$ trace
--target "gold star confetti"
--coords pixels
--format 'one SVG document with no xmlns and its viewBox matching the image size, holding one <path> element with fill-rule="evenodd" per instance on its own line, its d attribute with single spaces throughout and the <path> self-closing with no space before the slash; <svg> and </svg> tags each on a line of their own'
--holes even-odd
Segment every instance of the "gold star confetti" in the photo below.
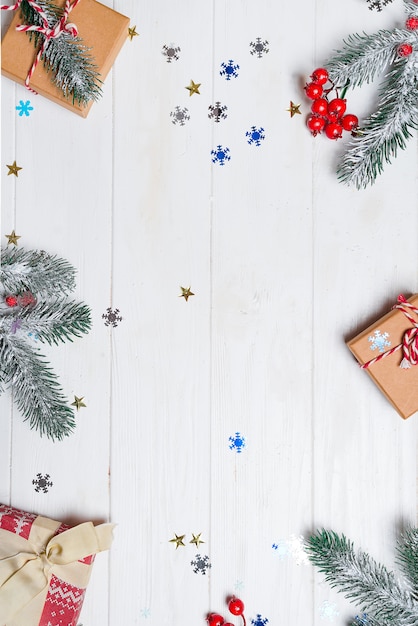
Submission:
<svg viewBox="0 0 418 626">
<path fill-rule="evenodd" d="M 201 83 L 194 83 L 194 82 L 193 80 L 190 81 L 190 85 L 185 88 L 188 89 L 190 93 L 188 94 L 191 96 L 195 93 L 200 95 L 199 87 L 201 86 Z"/>
<path fill-rule="evenodd" d="M 11 230 L 13 231 L 8 235 L 5 235 L 8 240 L 8 245 L 11 244 L 18 245 L 18 241 L 17 240 L 21 237 L 17 235 L 16 236 L 15 230 Z"/>
<path fill-rule="evenodd" d="M 8 176 L 12 174 L 14 174 L 17 178 L 18 176 L 18 172 L 23 168 L 18 166 L 17 167 L 16 161 L 17 160 L 15 160 L 12 165 L 7 165 L 8 169 L 9 169 Z"/>
<path fill-rule="evenodd" d="M 290 116 L 292 117 L 296 114 L 301 114 L 300 108 L 301 104 L 294 104 L 291 100 L 290 102 L 290 108 L 286 110 L 289 112 L 290 112 Z"/>
<path fill-rule="evenodd" d="M 71 405 L 76 407 L 77 411 L 82 407 L 86 408 L 86 406 L 84 402 L 83 403 L 84 397 L 79 398 L 76 396 L 74 396 L 75 400 L 74 401 Z"/>
<path fill-rule="evenodd" d="M 204 541 L 200 539 L 202 533 L 200 533 L 196 535 L 192 533 L 192 539 L 190 542 L 191 544 L 195 544 L 198 549 L 200 544 L 201 543 L 205 543 Z"/>
<path fill-rule="evenodd" d="M 129 27 L 128 30 L 128 37 L 130 38 L 131 42 L 132 40 L 135 36 L 139 36 L 139 33 L 136 32 L 136 25 L 132 27 Z"/>
<path fill-rule="evenodd" d="M 190 287 L 188 288 L 180 287 L 182 292 L 182 294 L 178 297 L 184 297 L 187 302 L 189 300 L 187 299 L 191 296 L 193 296 L 196 295 L 192 292 L 191 291 Z"/>
<path fill-rule="evenodd" d="M 169 540 L 169 542 L 176 543 L 176 549 L 180 546 L 185 546 L 183 540 L 185 537 L 185 535 L 178 536 L 176 533 L 175 536 L 173 539 Z"/>
</svg>

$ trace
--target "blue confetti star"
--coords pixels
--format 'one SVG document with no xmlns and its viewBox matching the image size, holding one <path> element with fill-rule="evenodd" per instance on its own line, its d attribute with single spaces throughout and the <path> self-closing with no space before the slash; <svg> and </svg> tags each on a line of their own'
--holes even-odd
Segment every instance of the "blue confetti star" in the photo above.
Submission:
<svg viewBox="0 0 418 626">
<path fill-rule="evenodd" d="M 229 148 L 225 147 L 225 149 L 222 145 L 218 145 L 215 149 L 211 151 L 212 161 L 213 163 L 217 163 L 222 166 L 228 161 L 231 159 L 230 154 L 229 156 L 230 151 Z"/>
<path fill-rule="evenodd" d="M 225 79 L 229 81 L 232 77 L 236 78 L 239 74 L 238 71 L 241 67 L 232 60 L 230 60 L 226 63 L 227 62 L 223 62 L 221 65 L 220 75 L 225 77 Z"/>
<path fill-rule="evenodd" d="M 231 450 L 235 450 L 237 453 L 241 453 L 243 449 L 244 449 L 246 445 L 246 441 L 244 436 L 243 436 L 238 432 L 236 432 L 234 436 L 230 436 L 229 439 L 230 444 L 229 447 Z"/>
<path fill-rule="evenodd" d="M 264 129 L 262 127 L 258 128 L 256 126 L 252 126 L 250 130 L 246 132 L 246 135 L 248 144 L 253 144 L 257 146 L 260 146 L 262 141 L 265 139 Z"/>
<path fill-rule="evenodd" d="M 23 100 L 19 100 L 19 105 L 16 106 L 16 110 L 19 112 L 19 116 L 22 117 L 23 115 L 28 116 L 30 115 L 30 111 L 32 111 L 35 109 L 31 106 L 31 102 L 28 100 L 24 103 Z"/>
</svg>

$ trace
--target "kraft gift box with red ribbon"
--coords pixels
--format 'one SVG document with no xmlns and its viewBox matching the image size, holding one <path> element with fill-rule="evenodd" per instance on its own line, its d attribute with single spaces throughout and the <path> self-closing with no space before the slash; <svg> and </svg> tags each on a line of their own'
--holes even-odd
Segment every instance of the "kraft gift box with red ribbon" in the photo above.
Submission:
<svg viewBox="0 0 418 626">
<path fill-rule="evenodd" d="M 47 36 L 41 35 L 44 40 L 51 36 L 59 36 L 64 31 L 77 33 L 92 58 L 97 71 L 99 81 L 103 83 L 124 43 L 128 36 L 129 18 L 94 0 L 67 0 L 68 8 L 66 20 L 57 22 L 57 25 L 48 32 Z M 51 81 L 51 74 L 37 56 L 39 51 L 26 33 L 16 28 L 23 23 L 19 8 L 20 0 L 13 5 L 2 5 L 1 9 L 15 9 L 15 15 L 2 41 L 1 52 L 1 66 L 3 75 L 27 87 L 31 90 L 55 102 L 86 118 L 93 103 L 93 99 L 84 105 L 74 101 Z M 65 8 L 65 0 L 53 0 L 52 5 Z"/>
<path fill-rule="evenodd" d="M 406 419 L 418 411 L 418 293 L 406 300 L 402 295 L 398 297 L 398 301 L 389 312 L 347 343 L 348 346 L 360 364 L 367 372 L 401 416 Z"/>
<path fill-rule="evenodd" d="M 77 626 L 95 554 L 99 552 L 109 549 L 112 541 L 113 524 L 102 524 L 95 527 L 90 521 L 73 527 L 50 519 L 0 504 L 0 626 Z"/>
</svg>

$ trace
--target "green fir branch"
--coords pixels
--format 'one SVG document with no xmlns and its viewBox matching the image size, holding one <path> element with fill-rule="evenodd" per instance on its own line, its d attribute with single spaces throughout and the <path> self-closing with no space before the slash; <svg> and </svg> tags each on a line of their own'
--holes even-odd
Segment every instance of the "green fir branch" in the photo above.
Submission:
<svg viewBox="0 0 418 626">
<path fill-rule="evenodd" d="M 16 335 L 0 335 L 0 378 L 6 386 L 12 386 L 15 402 L 32 429 L 38 430 L 41 436 L 45 435 L 52 440 L 60 440 L 71 433 L 75 426 L 74 416 L 71 408 L 65 404 L 66 400 L 62 393 L 62 390 L 53 371 L 46 364 L 43 356 L 34 352 L 26 341 Z"/>
<path fill-rule="evenodd" d="M 378 174 L 382 173 L 385 163 L 390 163 L 392 158 L 397 156 L 398 149 L 405 149 L 407 140 L 412 136 L 411 131 L 417 128 L 418 123 L 417 82 L 417 75 L 410 59 L 399 59 L 387 77 L 380 90 L 378 109 L 366 119 L 358 135 L 351 140 L 346 151 L 341 160 L 337 171 L 339 179 L 346 184 L 355 185 L 358 189 L 366 187 L 369 183 L 373 184 Z"/>
<path fill-rule="evenodd" d="M 101 95 L 100 81 L 97 67 L 90 53 L 90 49 L 85 46 L 80 37 L 74 37 L 68 33 L 62 33 L 58 38 L 50 39 L 42 57 L 45 69 L 53 73 L 52 81 L 64 94 L 68 98 L 84 106 L 92 100 L 97 100 Z M 21 7 L 22 17 L 27 24 L 39 26 L 43 26 L 43 22 L 40 16 L 27 1 L 23 0 Z M 47 16 L 49 26 L 53 25 L 61 15 L 63 10 L 44 0 L 39 0 L 38 4 L 44 11 Z M 40 45 L 44 37 L 41 33 L 29 32 L 27 34 L 36 46 Z"/>
<path fill-rule="evenodd" d="M 43 294 L 47 296 L 56 296 L 68 293 L 75 288 L 75 270 L 67 261 L 56 256 L 48 254 L 44 251 L 28 250 L 21 248 L 12 248 L 8 247 L 1 250 L 0 283 L 6 293 L 21 293 L 25 291 L 30 291 L 35 294 Z"/>
<path fill-rule="evenodd" d="M 407 581 L 411 588 L 411 592 L 415 600 L 418 601 L 418 529 L 414 528 L 408 528 L 402 535 L 397 545 L 398 558 L 397 560 Z"/>
<path fill-rule="evenodd" d="M 71 301 L 62 299 L 51 302 L 43 302 L 32 308 L 23 309 L 18 315 L 21 331 L 29 331 L 36 335 L 39 340 L 46 343 L 58 345 L 59 342 L 72 341 L 74 337 L 80 337 L 91 329 L 91 319 L 90 310 L 86 305 Z"/>
<path fill-rule="evenodd" d="M 387 623 L 399 626 L 418 626 L 418 606 L 407 590 L 403 588 L 392 572 L 376 562 L 362 551 L 354 552 L 353 545 L 344 535 L 339 535 L 331 531 L 321 530 L 309 538 L 306 545 L 306 549 L 310 560 L 325 576 L 326 581 L 336 588 L 357 605 L 381 626 Z"/>
</svg>

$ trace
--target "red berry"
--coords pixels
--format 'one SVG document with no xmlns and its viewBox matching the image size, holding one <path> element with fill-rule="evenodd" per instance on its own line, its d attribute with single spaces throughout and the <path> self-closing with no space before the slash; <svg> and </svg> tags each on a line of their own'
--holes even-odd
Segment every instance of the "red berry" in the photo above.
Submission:
<svg viewBox="0 0 418 626">
<path fill-rule="evenodd" d="M 8 307 L 14 307 L 18 305 L 18 300 L 17 296 L 11 295 L 7 296 L 6 295 L 5 301 Z"/>
<path fill-rule="evenodd" d="M 244 610 L 244 603 L 240 599 L 233 597 L 229 602 L 228 607 L 230 612 L 234 615 L 242 615 L 242 614 Z"/>
<path fill-rule="evenodd" d="M 418 27 L 418 17 L 414 16 L 410 16 L 406 21 L 406 27 L 407 29 L 412 31 L 417 29 Z"/>
<path fill-rule="evenodd" d="M 328 81 L 329 77 L 328 71 L 324 68 L 319 68 L 315 69 L 311 76 L 312 81 L 321 85 L 325 84 Z"/>
<path fill-rule="evenodd" d="M 305 91 L 308 98 L 314 100 L 321 97 L 323 92 L 323 90 L 322 85 L 311 82 L 313 83 L 308 83 L 305 87 Z"/>
<path fill-rule="evenodd" d="M 340 98 L 336 98 L 332 100 L 331 100 L 328 105 L 328 110 L 329 114 L 338 116 L 338 117 L 342 116 L 345 112 L 346 108 L 346 100 Z"/>
<path fill-rule="evenodd" d="M 209 626 L 223 626 L 224 624 L 224 618 L 220 615 L 215 613 L 211 613 L 208 617 L 207 619 Z"/>
<path fill-rule="evenodd" d="M 335 140 L 342 137 L 342 132 L 343 128 L 340 123 L 332 122 L 327 125 L 325 129 L 325 133 L 328 138 L 331 139 Z"/>
<path fill-rule="evenodd" d="M 359 121 L 357 116 L 352 114 L 347 114 L 342 117 L 341 122 L 343 129 L 347 131 L 351 131 L 355 130 L 358 126 Z"/>
<path fill-rule="evenodd" d="M 397 51 L 398 55 L 402 57 L 404 57 L 408 56 L 413 52 L 413 48 L 411 44 L 405 43 L 398 45 Z"/>
<path fill-rule="evenodd" d="M 25 307 L 36 303 L 36 299 L 32 293 L 28 291 L 29 292 L 25 292 L 18 297 L 18 301 L 21 306 Z"/>
<path fill-rule="evenodd" d="M 315 136 L 320 133 L 324 129 L 325 125 L 325 121 L 324 118 L 314 115 L 313 115 L 309 117 L 307 121 L 307 125 L 312 134 Z"/>
<path fill-rule="evenodd" d="M 313 101 L 311 108 L 312 112 L 319 115 L 324 116 L 327 114 L 328 110 L 328 101 L 324 98 L 317 98 L 317 99 Z"/>
</svg>

